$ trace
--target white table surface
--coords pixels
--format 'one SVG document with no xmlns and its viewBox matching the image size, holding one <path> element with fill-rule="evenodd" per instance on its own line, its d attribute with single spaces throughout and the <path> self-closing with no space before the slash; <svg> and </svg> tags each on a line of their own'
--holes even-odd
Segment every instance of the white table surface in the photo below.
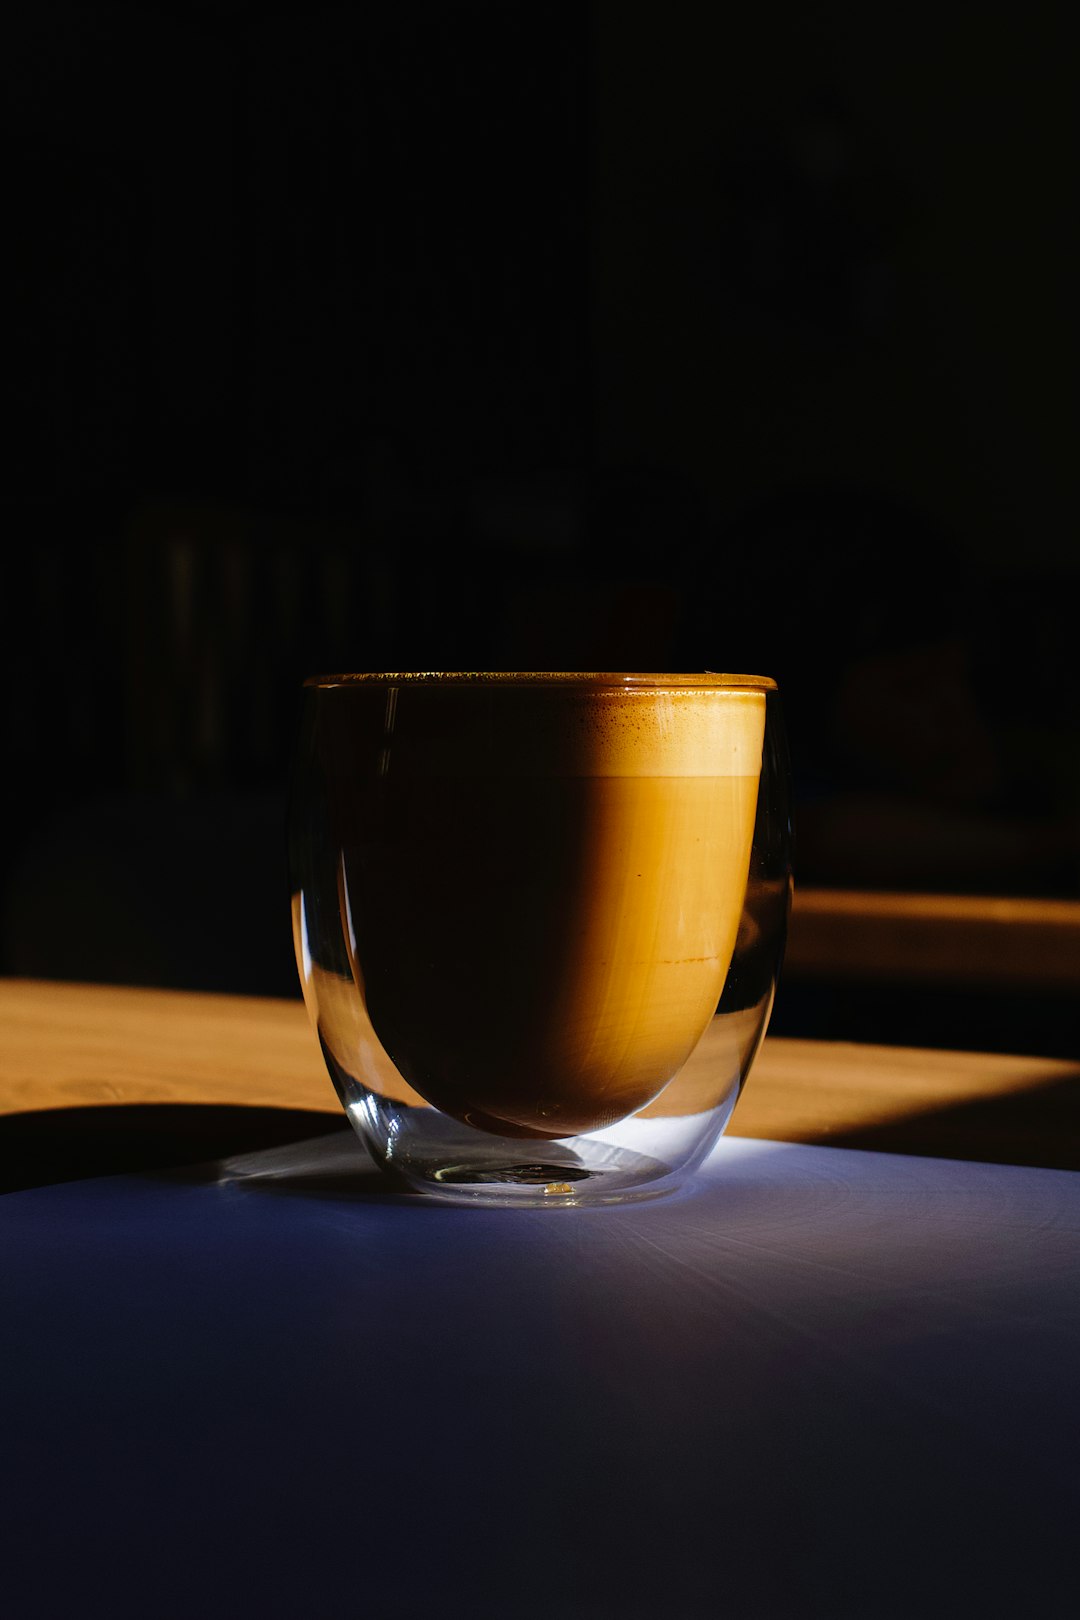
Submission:
<svg viewBox="0 0 1080 1620">
<path fill-rule="evenodd" d="M 0 1336 L 6 1589 L 16 1615 L 544 1616 L 910 1617 L 1075 1616 L 1080 1531 L 1080 1174 L 727 1138 L 687 1191 L 656 1203 L 597 1210 L 486 1211 L 385 1194 L 346 1127 L 315 1142 L 198 1170 L 96 1179 L 11 1194 L 0 1201 Z"/>
</svg>

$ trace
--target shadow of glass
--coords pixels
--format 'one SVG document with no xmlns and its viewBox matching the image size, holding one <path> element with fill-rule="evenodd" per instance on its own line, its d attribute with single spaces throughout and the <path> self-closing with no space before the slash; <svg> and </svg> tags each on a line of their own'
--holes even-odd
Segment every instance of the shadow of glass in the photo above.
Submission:
<svg viewBox="0 0 1080 1620">
<path fill-rule="evenodd" d="M 141 1104 L 66 1108 L 0 1116 L 0 1193 L 107 1175 L 189 1170 L 203 1180 L 216 1161 L 288 1146 L 301 1141 L 353 1132 L 342 1118 L 312 1110 L 192 1104 Z"/>
<path fill-rule="evenodd" d="M 900 1154 L 1069 1170 L 1080 1170 L 1080 1067 L 1075 1072 L 1036 1087 L 936 1109 L 926 1109 L 887 1122 L 801 1138 L 815 1144 Z"/>
<path fill-rule="evenodd" d="M 424 1196 L 390 1167 L 378 1167 L 345 1120 L 337 1131 L 230 1156 L 212 1164 L 181 1172 L 185 1176 L 197 1175 L 244 1193 L 337 1202 L 353 1202 L 375 1198 L 399 1200 L 403 1195 L 424 1204 Z"/>
</svg>

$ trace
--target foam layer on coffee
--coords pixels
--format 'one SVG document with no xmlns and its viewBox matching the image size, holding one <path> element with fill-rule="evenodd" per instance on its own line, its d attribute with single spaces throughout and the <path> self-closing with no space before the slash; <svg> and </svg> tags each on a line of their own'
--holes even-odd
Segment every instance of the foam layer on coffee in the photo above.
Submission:
<svg viewBox="0 0 1080 1620">
<path fill-rule="evenodd" d="M 757 777 L 761 763 L 766 697 L 763 688 L 698 686 L 632 689 L 553 682 L 524 681 L 493 684 L 482 690 L 462 685 L 425 684 L 390 686 L 377 698 L 385 704 L 379 773 L 430 776 L 482 776 Z M 342 695 L 369 702 L 377 697 L 370 689 Z"/>
<path fill-rule="evenodd" d="M 715 690 L 675 689 L 647 692 L 602 690 L 564 697 L 560 717 L 561 736 L 553 745 L 566 755 L 568 770 L 585 775 L 648 777 L 757 776 L 760 768 L 765 716 L 765 693 L 758 690 Z"/>
</svg>

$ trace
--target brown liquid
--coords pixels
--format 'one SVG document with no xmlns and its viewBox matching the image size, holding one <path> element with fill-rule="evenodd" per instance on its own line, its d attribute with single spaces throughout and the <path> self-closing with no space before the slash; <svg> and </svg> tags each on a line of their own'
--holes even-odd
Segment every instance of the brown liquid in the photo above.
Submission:
<svg viewBox="0 0 1080 1620">
<path fill-rule="evenodd" d="M 575 743 L 572 774 L 560 774 L 549 745 L 532 766 L 499 773 L 496 755 L 461 761 L 455 774 L 426 773 L 406 747 L 407 768 L 395 773 L 392 750 L 386 770 L 353 784 L 342 832 L 342 910 L 356 977 L 377 1037 L 408 1084 L 441 1111 L 505 1136 L 560 1137 L 598 1128 L 645 1106 L 681 1068 L 712 1017 L 729 967 L 744 898 L 759 779 L 744 767 L 760 755 L 764 703 L 722 693 L 695 694 L 693 707 L 655 735 L 642 736 L 640 695 L 613 720 L 607 695 L 606 746 L 593 750 L 602 774 L 580 774 L 581 748 Z M 714 727 L 701 728 L 702 703 L 729 706 L 719 742 Z M 686 774 L 636 774 L 660 762 Z M 743 766 L 737 774 L 717 774 L 716 764 Z"/>
</svg>

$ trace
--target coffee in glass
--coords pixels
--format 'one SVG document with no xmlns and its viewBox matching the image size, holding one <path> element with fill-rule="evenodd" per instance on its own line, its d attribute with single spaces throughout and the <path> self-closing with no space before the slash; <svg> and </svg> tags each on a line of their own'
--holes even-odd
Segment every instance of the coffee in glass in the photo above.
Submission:
<svg viewBox="0 0 1080 1620">
<path fill-rule="evenodd" d="M 323 677 L 308 683 L 291 814 L 294 932 L 306 998 L 344 1108 L 378 1161 L 415 1185 L 471 1201 L 528 1203 L 612 1200 L 664 1191 L 707 1151 L 723 1128 L 767 1019 L 781 953 L 789 883 L 785 771 L 775 686 L 744 675 L 411 674 Z M 679 1084 L 708 1030 L 712 1056 Z M 735 967 L 734 999 L 740 1006 L 722 1006 Z"/>
</svg>

